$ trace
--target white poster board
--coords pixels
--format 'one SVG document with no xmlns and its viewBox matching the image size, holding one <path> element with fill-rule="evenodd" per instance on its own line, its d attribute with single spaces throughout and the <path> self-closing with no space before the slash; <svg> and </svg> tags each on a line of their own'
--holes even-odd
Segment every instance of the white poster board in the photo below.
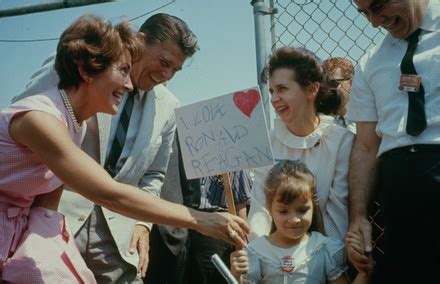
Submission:
<svg viewBox="0 0 440 284">
<path fill-rule="evenodd" d="M 259 167 L 274 164 L 273 154 L 267 131 L 266 123 L 259 87 L 254 87 L 178 108 L 175 110 L 181 151 L 187 178 L 192 179 L 246 169 Z"/>
</svg>

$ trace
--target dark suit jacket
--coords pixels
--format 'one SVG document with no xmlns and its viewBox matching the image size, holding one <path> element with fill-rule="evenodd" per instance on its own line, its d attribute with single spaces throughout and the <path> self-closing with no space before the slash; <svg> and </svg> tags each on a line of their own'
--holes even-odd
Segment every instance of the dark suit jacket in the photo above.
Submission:
<svg viewBox="0 0 440 284">
<path fill-rule="evenodd" d="M 180 152 L 177 131 L 172 146 L 173 151 L 171 154 L 163 186 L 161 192 L 161 198 L 171 202 L 188 205 L 184 200 L 193 199 L 192 197 L 199 191 L 200 186 L 199 179 L 191 180 L 187 180 L 185 174 L 182 158 Z M 188 230 L 174 227 L 157 225 L 158 229 L 164 242 L 173 254 L 177 256 L 184 247 L 188 236 Z"/>
</svg>

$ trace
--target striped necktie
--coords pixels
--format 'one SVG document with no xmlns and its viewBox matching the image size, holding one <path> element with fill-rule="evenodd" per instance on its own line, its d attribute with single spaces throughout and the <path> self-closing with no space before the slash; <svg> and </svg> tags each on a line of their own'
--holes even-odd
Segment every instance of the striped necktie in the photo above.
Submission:
<svg viewBox="0 0 440 284">
<path fill-rule="evenodd" d="M 424 88 L 422 83 L 420 83 L 419 92 L 414 92 L 408 91 L 408 112 L 406 130 L 407 134 L 413 136 L 417 136 L 421 134 L 427 125 L 425 111 L 424 107 L 425 101 L 425 96 Z M 410 74 L 417 75 L 413 62 L 413 56 L 415 52 L 418 42 L 419 36 L 422 30 L 418 29 L 407 38 L 408 43 L 408 47 L 406 52 L 402 60 L 401 65 L 401 74 Z"/>
<path fill-rule="evenodd" d="M 109 153 L 104 167 L 109 173 L 113 178 L 116 174 L 116 165 L 118 161 L 122 151 L 125 141 L 129 125 L 130 118 L 132 111 L 134 103 L 134 96 L 138 93 L 137 89 L 133 89 L 133 91 L 129 93 L 126 101 L 122 110 L 111 148 Z"/>
</svg>

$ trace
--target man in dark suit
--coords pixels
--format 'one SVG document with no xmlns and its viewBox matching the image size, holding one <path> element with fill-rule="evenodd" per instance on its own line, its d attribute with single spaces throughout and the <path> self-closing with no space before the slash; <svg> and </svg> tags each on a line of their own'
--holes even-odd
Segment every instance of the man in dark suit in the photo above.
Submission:
<svg viewBox="0 0 440 284">
<path fill-rule="evenodd" d="M 186 244 L 188 236 L 188 230 L 169 226 L 153 225 L 150 237 L 149 264 L 144 283 L 185 283 L 184 275 L 187 256 Z M 199 186 L 199 179 L 187 180 L 184 171 L 182 158 L 180 154 L 178 138 L 176 133 L 172 147 L 172 151 L 169 162 L 163 186 L 161 192 L 161 198 L 176 203 L 183 204 L 185 199 L 193 195 L 193 194 Z"/>
</svg>

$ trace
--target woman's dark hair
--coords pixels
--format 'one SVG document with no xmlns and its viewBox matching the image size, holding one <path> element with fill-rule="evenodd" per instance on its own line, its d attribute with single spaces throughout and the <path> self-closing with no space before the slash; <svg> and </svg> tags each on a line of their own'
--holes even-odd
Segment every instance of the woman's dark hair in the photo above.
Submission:
<svg viewBox="0 0 440 284">
<path fill-rule="evenodd" d="M 270 170 L 265 182 L 266 207 L 269 209 L 275 198 L 278 198 L 277 201 L 287 205 L 291 204 L 295 199 L 300 197 L 311 198 L 313 205 L 313 213 L 312 222 L 308 232 L 317 231 L 325 234 L 322 214 L 318 202 L 315 178 L 305 164 L 298 161 L 282 160 Z M 271 234 L 276 230 L 274 222 L 272 222 Z"/>
<path fill-rule="evenodd" d="M 60 79 L 58 87 L 64 89 L 72 87 L 76 88 L 84 81 L 78 69 L 79 63 L 87 74 L 91 76 L 96 75 L 104 71 L 121 57 L 126 50 L 130 52 L 132 62 L 139 60 L 143 54 L 144 49 L 143 44 L 138 38 L 128 22 L 124 21 L 114 26 L 110 23 L 97 16 L 91 14 L 87 14 L 80 17 L 69 26 L 62 34 L 58 43 L 55 64 L 55 68 Z"/>
<path fill-rule="evenodd" d="M 274 71 L 281 68 L 287 68 L 293 70 L 295 74 L 294 80 L 303 88 L 305 88 L 316 82 L 320 83 L 320 87 L 315 100 L 315 108 L 317 112 L 329 115 L 334 114 L 339 110 L 341 103 L 341 99 L 335 90 L 331 90 L 328 84 L 328 76 L 324 70 L 321 62 L 314 53 L 304 48 L 283 47 L 274 51 L 273 55 L 269 58 L 269 62 L 263 71 L 263 79 L 267 82 L 268 77 L 272 76 Z"/>
</svg>

